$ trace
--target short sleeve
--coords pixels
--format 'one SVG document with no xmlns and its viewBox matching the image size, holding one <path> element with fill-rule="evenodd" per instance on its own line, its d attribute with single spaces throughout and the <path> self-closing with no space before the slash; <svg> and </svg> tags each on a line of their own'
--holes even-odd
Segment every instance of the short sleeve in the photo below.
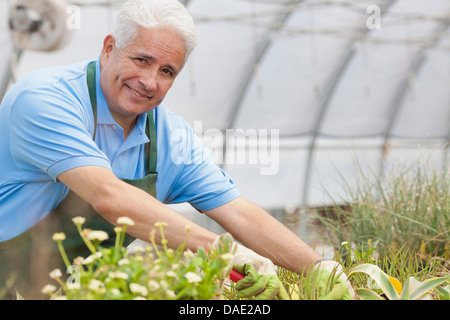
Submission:
<svg viewBox="0 0 450 320">
<path fill-rule="evenodd" d="M 201 211 L 213 209 L 230 201 L 240 196 L 235 184 L 229 175 L 215 164 L 211 152 L 193 132 L 190 127 L 185 131 L 186 135 L 181 140 L 183 143 L 178 142 L 176 148 L 181 149 L 175 152 L 178 156 L 176 161 L 183 166 L 175 185 L 171 197 L 175 200 L 172 202 L 189 202 L 192 206 Z"/>
<path fill-rule="evenodd" d="M 109 161 L 102 151 L 96 145 L 89 130 L 89 115 L 80 100 L 64 91 L 56 89 L 52 90 L 40 88 L 24 90 L 15 99 L 10 116 L 10 151 L 18 169 L 46 172 L 55 182 L 58 175 L 65 171 L 79 166 L 94 165 L 111 168 Z"/>
</svg>

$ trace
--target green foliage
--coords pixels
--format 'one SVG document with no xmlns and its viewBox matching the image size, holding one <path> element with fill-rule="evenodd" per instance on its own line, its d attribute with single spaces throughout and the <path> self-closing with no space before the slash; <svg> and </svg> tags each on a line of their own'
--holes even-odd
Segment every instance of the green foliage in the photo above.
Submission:
<svg viewBox="0 0 450 320">
<path fill-rule="evenodd" d="M 105 234 L 100 231 L 95 231 L 80 229 L 84 219 L 79 217 L 74 219 L 81 236 L 92 253 L 88 258 L 76 258 L 73 265 L 69 265 L 62 244 L 65 237 L 61 234 L 55 234 L 54 239 L 58 242 L 62 257 L 69 269 L 73 271 L 72 276 L 64 282 L 61 278 L 61 270 L 55 270 L 49 275 L 61 284 L 62 290 L 55 294 L 56 287 L 46 286 L 42 291 L 49 294 L 51 298 L 75 300 L 89 299 L 96 300 L 124 300 L 137 299 L 168 300 L 187 300 L 196 299 L 203 300 L 217 298 L 221 294 L 224 282 L 231 269 L 232 252 L 230 252 L 233 239 L 228 235 L 221 236 L 219 245 L 215 248 L 199 248 L 197 254 L 185 249 L 185 245 L 190 231 L 187 227 L 186 240 L 177 250 L 168 249 L 163 230 L 166 225 L 162 223 L 154 224 L 160 230 L 162 247 L 155 244 L 155 230 L 151 233 L 150 240 L 153 245 L 139 248 L 133 253 L 128 253 L 123 246 L 124 237 L 127 226 L 134 224 L 129 218 L 119 218 L 123 226 L 115 228 L 116 234 L 116 242 L 113 248 L 101 248 L 100 243 L 105 239 Z"/>
<path fill-rule="evenodd" d="M 426 165 L 403 168 L 397 168 L 389 175 L 379 177 L 374 174 L 370 176 L 360 170 L 356 188 L 350 188 L 348 183 L 344 183 L 348 198 L 328 208 L 321 208 L 314 217 L 320 222 L 320 228 L 324 228 L 326 232 L 321 232 L 323 239 L 336 248 L 340 249 L 340 244 L 345 241 L 354 245 L 358 245 L 372 241 L 380 254 L 385 250 L 407 244 L 411 250 L 423 253 L 431 253 L 441 256 L 445 253 L 449 254 L 450 238 L 450 171 L 446 168 L 439 170 L 425 169 Z"/>
<path fill-rule="evenodd" d="M 361 272 L 367 274 L 370 278 L 374 280 L 377 286 L 389 300 L 414 300 L 431 299 L 431 295 L 429 291 L 439 286 L 448 282 L 448 278 L 442 277 L 432 278 L 421 282 L 417 280 L 412 276 L 407 279 L 403 286 L 401 284 L 397 279 L 389 276 L 377 266 L 372 264 L 362 264 L 355 267 L 350 271 L 349 276 L 357 272 Z M 365 300 L 367 299 L 372 300 L 383 300 L 383 297 L 372 290 L 365 288 L 361 288 L 357 290 L 361 298 Z M 443 292 L 446 289 L 442 288 Z"/>
</svg>

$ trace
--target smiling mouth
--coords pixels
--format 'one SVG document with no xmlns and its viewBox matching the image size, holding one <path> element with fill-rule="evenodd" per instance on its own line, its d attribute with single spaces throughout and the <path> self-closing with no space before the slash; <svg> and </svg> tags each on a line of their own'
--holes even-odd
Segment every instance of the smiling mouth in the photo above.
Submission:
<svg viewBox="0 0 450 320">
<path fill-rule="evenodd" d="M 132 93 L 136 96 L 140 98 L 149 99 L 151 99 L 151 97 L 146 95 L 144 95 L 138 92 L 128 85 L 126 85 L 127 89 L 128 87 Z"/>
</svg>

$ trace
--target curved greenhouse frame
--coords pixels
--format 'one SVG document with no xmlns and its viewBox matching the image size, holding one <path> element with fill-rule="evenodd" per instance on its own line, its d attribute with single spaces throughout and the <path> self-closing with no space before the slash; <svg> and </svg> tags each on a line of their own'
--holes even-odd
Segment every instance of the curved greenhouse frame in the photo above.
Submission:
<svg viewBox="0 0 450 320">
<path fill-rule="evenodd" d="M 184 0 L 185 4 L 195 19 L 200 41 L 166 99 L 165 105 L 191 123 L 195 131 L 214 153 L 216 161 L 233 177 L 244 196 L 268 209 L 321 206 L 345 197 L 343 184 L 354 184 L 359 170 L 383 175 L 396 166 L 420 163 L 439 169 L 446 168 L 449 162 L 450 122 L 450 2 L 446 0 L 354 0 L 305 1 L 299 0 Z M 68 1 L 77 10 L 68 12 L 68 18 L 77 13 L 78 24 L 73 28 L 69 42 L 62 49 L 52 52 L 13 50 L 6 22 L 0 26 L 0 37 L 3 60 L 0 66 L 2 91 L 12 81 L 37 68 L 71 63 L 98 56 L 105 36 L 122 1 L 81 1 Z M 1 2 L 2 21 L 8 21 L 8 12 L 14 1 Z"/>
</svg>

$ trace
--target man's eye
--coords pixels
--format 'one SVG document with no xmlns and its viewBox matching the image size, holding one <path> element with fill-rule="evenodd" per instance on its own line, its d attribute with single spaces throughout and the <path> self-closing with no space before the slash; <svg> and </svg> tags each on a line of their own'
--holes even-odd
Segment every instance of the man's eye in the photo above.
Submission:
<svg viewBox="0 0 450 320">
<path fill-rule="evenodd" d="M 167 75 L 171 77 L 173 76 L 173 72 L 169 69 L 162 69 L 162 72 Z"/>
<path fill-rule="evenodd" d="M 146 63 L 146 59 L 142 58 L 135 58 L 135 62 L 136 61 L 140 63 Z"/>
</svg>

